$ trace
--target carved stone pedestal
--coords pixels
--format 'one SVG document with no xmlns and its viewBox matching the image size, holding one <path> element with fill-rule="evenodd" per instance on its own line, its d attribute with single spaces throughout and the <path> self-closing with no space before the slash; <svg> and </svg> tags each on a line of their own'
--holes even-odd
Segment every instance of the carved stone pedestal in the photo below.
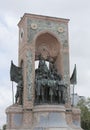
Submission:
<svg viewBox="0 0 90 130">
<path fill-rule="evenodd" d="M 66 110 L 66 108 L 62 105 L 38 105 L 34 106 L 32 110 L 30 109 L 24 109 L 19 105 L 15 105 L 11 106 L 6 109 L 7 117 L 7 130 L 82 130 L 80 126 L 80 119 L 79 121 L 80 110 L 75 108 L 74 108 L 71 110 Z"/>
<path fill-rule="evenodd" d="M 75 117 L 77 118 L 76 121 L 77 120 L 77 121 L 76 124 L 72 121 L 74 121 L 76 120 L 74 120 L 73 120 L 73 114 L 77 115 L 78 112 L 78 115 L 80 118 L 79 114 L 80 116 L 80 112 L 79 109 L 75 110 L 77 109 L 73 109 L 73 113 L 71 109 L 71 112 L 68 114 L 67 115 L 68 112 L 64 106 L 62 105 L 38 105 L 40 106 L 35 106 L 33 110 L 33 130 L 83 130 L 80 127 L 80 120 L 78 120 L 77 119 L 78 119 L 78 117 L 75 116 L 74 115 L 74 119 L 76 118 Z"/>
<path fill-rule="evenodd" d="M 7 118 L 7 126 L 6 126 L 8 130 L 13 129 L 18 129 L 22 126 L 23 118 L 23 110 L 21 105 L 11 105 L 13 106 L 9 106 L 6 110 Z"/>
<path fill-rule="evenodd" d="M 68 126 L 66 122 L 65 115 L 65 108 L 64 106 L 54 105 L 56 106 L 52 105 L 43 105 L 41 106 L 35 106 L 33 111 L 34 113 L 34 117 L 33 115 L 34 119 L 33 117 L 34 122 L 33 126 L 33 130 L 45 130 L 43 129 L 48 130 L 58 130 L 60 129 L 67 130 Z"/>
</svg>

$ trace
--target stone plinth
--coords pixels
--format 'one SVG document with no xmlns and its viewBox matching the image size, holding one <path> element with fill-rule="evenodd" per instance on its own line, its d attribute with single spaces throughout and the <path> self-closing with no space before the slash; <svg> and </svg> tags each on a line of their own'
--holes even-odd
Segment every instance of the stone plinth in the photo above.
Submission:
<svg viewBox="0 0 90 130">
<path fill-rule="evenodd" d="M 38 105 L 34 107 L 33 110 L 33 125 L 32 129 L 35 130 L 82 130 L 80 126 L 80 118 L 79 120 L 80 114 L 80 110 L 76 108 L 71 109 L 67 110 L 63 105 Z M 74 115 L 75 113 L 75 117 Z M 79 116 L 76 116 L 77 115 Z"/>
<path fill-rule="evenodd" d="M 46 105 L 37 105 L 32 108 L 34 109 L 25 109 L 20 105 L 13 105 L 9 107 L 6 109 L 7 119 L 7 130 L 38 130 L 82 130 L 80 126 L 80 110 L 76 108 L 74 108 L 68 109 L 64 107 L 66 106 L 60 105 L 48 105 L 44 104 Z"/>
<path fill-rule="evenodd" d="M 51 130 L 53 127 L 53 129 L 60 128 L 66 129 L 68 127 L 65 119 L 65 108 L 64 106 L 54 105 L 41 105 L 39 106 L 35 106 L 33 110 L 34 118 L 33 117 L 34 125 L 33 123 L 34 129 L 34 130 L 38 130 L 41 129 L 39 130 L 46 128 L 44 129 L 49 129 Z"/>
<path fill-rule="evenodd" d="M 7 130 L 18 130 L 16 129 L 20 130 L 23 129 L 27 129 L 31 130 L 33 118 L 32 120 L 32 110 L 30 109 L 25 109 L 20 105 L 13 105 L 11 106 L 6 109 L 7 119 Z"/>
<path fill-rule="evenodd" d="M 7 129 L 18 129 L 22 126 L 23 122 L 23 110 L 21 105 L 13 105 L 11 106 L 6 109 L 7 119 Z"/>
</svg>

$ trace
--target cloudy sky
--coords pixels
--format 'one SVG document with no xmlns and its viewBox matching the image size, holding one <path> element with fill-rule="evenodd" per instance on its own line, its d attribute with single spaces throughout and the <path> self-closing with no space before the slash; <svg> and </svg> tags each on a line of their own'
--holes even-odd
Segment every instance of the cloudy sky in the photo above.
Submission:
<svg viewBox="0 0 90 130">
<path fill-rule="evenodd" d="M 18 62 L 18 29 L 17 25 L 20 19 L 20 17 L 22 17 L 24 13 L 30 13 L 44 15 L 52 16 L 62 18 L 66 18 L 70 19 L 69 26 L 69 34 L 70 54 L 70 74 L 72 73 L 75 63 L 77 66 L 77 76 L 78 82 L 75 88 L 75 92 L 82 96 L 89 97 L 90 95 L 90 44 L 90 0 L 2 0 L 0 4 L 0 127 L 4 124 L 5 124 L 6 119 L 5 112 L 6 107 L 12 104 L 12 87 L 11 89 L 12 84 L 10 80 L 9 72 L 10 70 L 10 63 L 12 59 L 17 66 Z"/>
</svg>

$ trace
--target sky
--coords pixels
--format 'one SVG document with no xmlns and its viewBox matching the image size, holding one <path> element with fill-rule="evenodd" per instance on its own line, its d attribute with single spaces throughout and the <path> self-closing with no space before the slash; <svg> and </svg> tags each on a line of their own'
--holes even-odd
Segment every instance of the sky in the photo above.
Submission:
<svg viewBox="0 0 90 130">
<path fill-rule="evenodd" d="M 12 105 L 12 83 L 10 80 L 10 69 L 11 59 L 17 66 L 18 62 L 18 27 L 17 25 L 24 13 L 29 13 L 43 15 L 70 19 L 69 24 L 69 36 L 70 56 L 70 74 L 71 76 L 75 63 L 77 66 L 77 84 L 75 87 L 75 93 L 77 93 L 81 96 L 90 97 L 90 0 L 40 0 L 4 0 L 0 2 L 0 127 L 1 129 L 2 125 L 6 123 L 6 117 L 5 110 L 8 106 Z M 14 82 L 14 88 L 16 88 L 16 84 Z"/>
</svg>

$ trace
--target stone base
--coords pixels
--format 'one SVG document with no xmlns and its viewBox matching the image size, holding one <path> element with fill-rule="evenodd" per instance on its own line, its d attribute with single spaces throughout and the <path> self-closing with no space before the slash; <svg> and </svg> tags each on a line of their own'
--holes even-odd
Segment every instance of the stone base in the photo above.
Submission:
<svg viewBox="0 0 90 130">
<path fill-rule="evenodd" d="M 67 112 L 65 107 L 61 105 L 38 105 L 40 106 L 35 106 L 33 110 L 33 122 L 34 120 L 33 126 L 33 130 L 83 130 L 80 128 L 80 124 L 77 120 L 77 122 L 78 123 L 74 124 L 73 121 L 71 121 L 69 122 L 67 117 L 65 116 L 67 116 Z M 70 116 L 72 115 L 68 116 L 71 118 Z"/>
<path fill-rule="evenodd" d="M 22 106 L 18 105 L 14 105 L 12 106 L 11 106 L 6 109 L 7 117 L 7 130 L 82 130 L 82 128 L 80 126 L 80 110 L 75 108 L 71 109 L 67 109 L 62 105 L 36 105 L 32 110 L 30 109 L 23 109 Z"/>
</svg>

